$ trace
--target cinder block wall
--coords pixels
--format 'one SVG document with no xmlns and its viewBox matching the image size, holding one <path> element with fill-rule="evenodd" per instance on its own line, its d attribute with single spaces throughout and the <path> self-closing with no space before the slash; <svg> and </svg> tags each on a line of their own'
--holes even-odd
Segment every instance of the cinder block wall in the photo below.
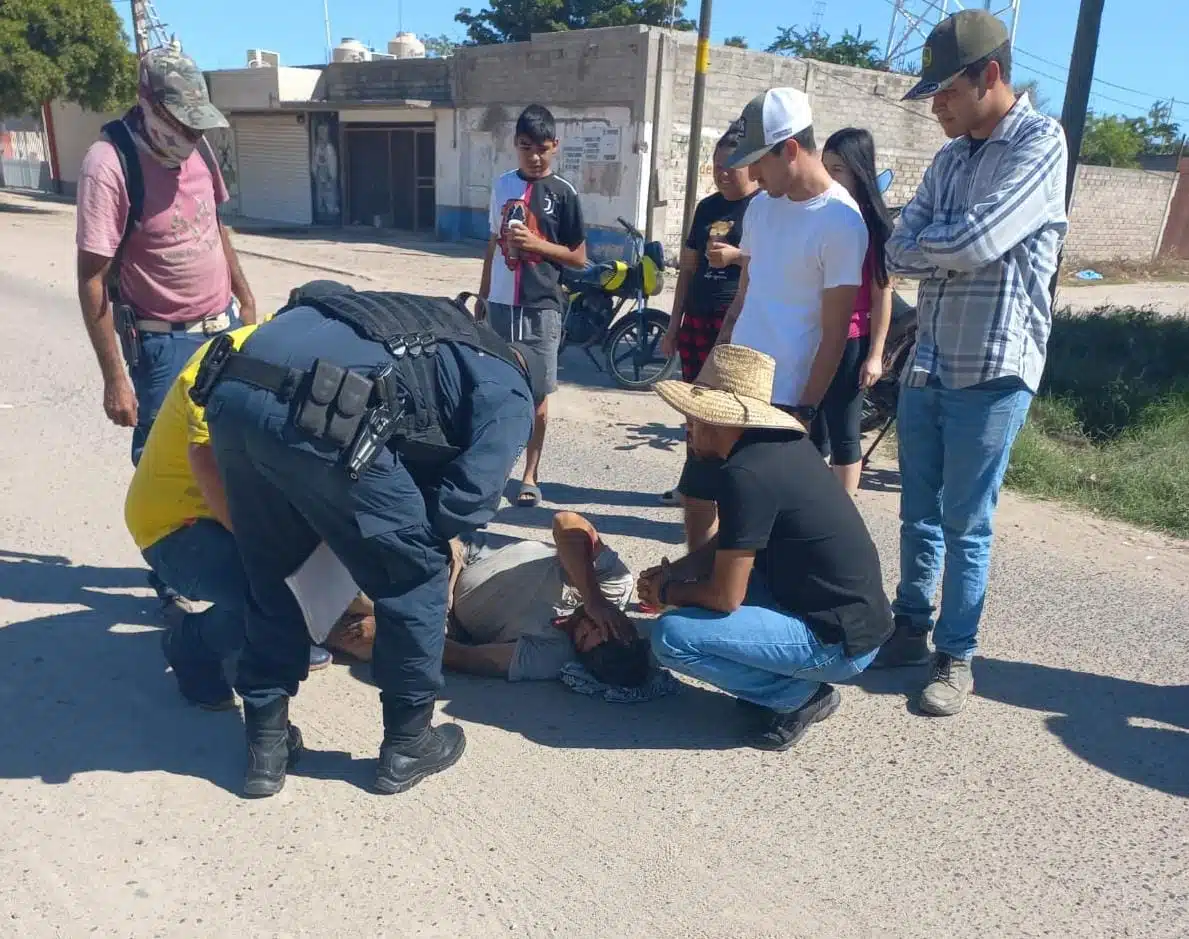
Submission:
<svg viewBox="0 0 1189 939">
<path fill-rule="evenodd" d="M 912 196 L 936 150 L 946 141 L 943 132 L 929 112 L 929 104 L 908 104 L 900 100 L 915 78 L 724 47 L 712 48 L 701 144 L 699 198 L 712 191 L 712 150 L 714 143 L 751 97 L 773 86 L 800 88 L 810 96 L 819 144 L 836 130 L 849 126 L 866 127 L 874 135 L 880 168 L 892 168 L 897 176 L 888 197 L 889 204 L 901 204 Z M 672 110 L 672 129 L 663 172 L 669 206 L 680 206 L 684 200 L 695 56 L 695 43 L 680 35 L 675 44 L 677 57 Z M 664 231 L 667 248 L 674 250 L 680 238 L 681 211 L 668 211 Z"/>
<path fill-rule="evenodd" d="M 1119 260 L 1147 261 L 1154 258 L 1158 250 L 1172 193 L 1177 177 L 1177 173 L 1081 165 L 1078 170 L 1070 221 L 1070 230 L 1066 246 L 1066 258 L 1084 262 Z"/>
</svg>

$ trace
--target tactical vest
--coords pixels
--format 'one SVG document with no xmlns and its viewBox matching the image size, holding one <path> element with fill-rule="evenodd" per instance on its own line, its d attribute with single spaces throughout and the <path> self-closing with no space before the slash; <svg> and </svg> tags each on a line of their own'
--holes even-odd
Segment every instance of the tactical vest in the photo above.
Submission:
<svg viewBox="0 0 1189 939">
<path fill-rule="evenodd" d="M 443 430 L 434 358 L 437 342 L 459 343 L 504 361 L 519 371 L 532 391 L 532 378 L 509 344 L 500 338 L 486 323 L 477 323 L 463 307 L 448 299 L 394 292 L 360 291 L 334 281 L 316 281 L 292 290 L 288 303 L 278 312 L 278 316 L 297 306 L 311 306 L 324 315 L 347 324 L 362 338 L 380 343 L 392 357 L 398 380 L 407 393 L 404 410 L 394 431 L 390 445 L 405 458 L 437 462 L 452 459 L 460 450 L 450 443 Z"/>
</svg>

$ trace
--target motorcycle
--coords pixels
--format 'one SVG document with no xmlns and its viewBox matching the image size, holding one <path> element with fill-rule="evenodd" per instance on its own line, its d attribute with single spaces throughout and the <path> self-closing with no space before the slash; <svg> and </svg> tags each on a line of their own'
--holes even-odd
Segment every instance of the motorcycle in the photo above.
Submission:
<svg viewBox="0 0 1189 939">
<path fill-rule="evenodd" d="M 658 382 L 673 377 L 680 365 L 678 356 L 667 357 L 659 350 L 670 321 L 670 315 L 646 304 L 663 290 L 664 252 L 660 242 L 647 242 L 641 232 L 623 218 L 618 218 L 628 237 L 628 249 L 624 260 L 588 264 L 584 269 L 563 271 L 561 280 L 565 301 L 561 345 L 562 352 L 570 345 L 581 349 L 600 371 L 608 371 L 618 386 L 627 390 L 646 390 Z M 600 348 L 607 368 L 593 354 L 594 348 Z"/>
</svg>

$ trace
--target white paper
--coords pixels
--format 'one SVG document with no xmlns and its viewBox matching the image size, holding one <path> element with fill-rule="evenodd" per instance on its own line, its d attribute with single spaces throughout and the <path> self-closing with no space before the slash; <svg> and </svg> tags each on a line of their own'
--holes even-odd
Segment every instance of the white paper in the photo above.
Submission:
<svg viewBox="0 0 1189 939">
<path fill-rule="evenodd" d="M 305 620 L 309 634 L 315 644 L 323 644 L 331 629 L 360 592 L 350 574 L 324 541 L 311 555 L 286 581 L 297 602 Z"/>
</svg>

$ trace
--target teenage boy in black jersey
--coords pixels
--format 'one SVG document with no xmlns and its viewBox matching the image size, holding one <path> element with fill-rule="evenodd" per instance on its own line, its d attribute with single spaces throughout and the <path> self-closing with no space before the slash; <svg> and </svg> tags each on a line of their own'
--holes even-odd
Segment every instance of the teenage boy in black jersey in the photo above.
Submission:
<svg viewBox="0 0 1189 939">
<path fill-rule="evenodd" d="M 480 312 L 503 338 L 536 348 L 547 365 L 546 395 L 556 390 L 558 353 L 561 335 L 562 298 L 559 281 L 562 267 L 582 268 L 587 260 L 583 218 L 578 193 L 571 183 L 551 171 L 558 145 L 554 116 L 541 105 L 531 105 L 519 116 L 514 133 L 519 169 L 504 174 L 494 183 L 490 205 L 490 237 L 480 285 Z M 516 505 L 531 507 L 541 502 L 538 473 L 548 415 L 547 398 L 537 408 L 532 437 L 526 449 L 524 474 Z"/>
</svg>

